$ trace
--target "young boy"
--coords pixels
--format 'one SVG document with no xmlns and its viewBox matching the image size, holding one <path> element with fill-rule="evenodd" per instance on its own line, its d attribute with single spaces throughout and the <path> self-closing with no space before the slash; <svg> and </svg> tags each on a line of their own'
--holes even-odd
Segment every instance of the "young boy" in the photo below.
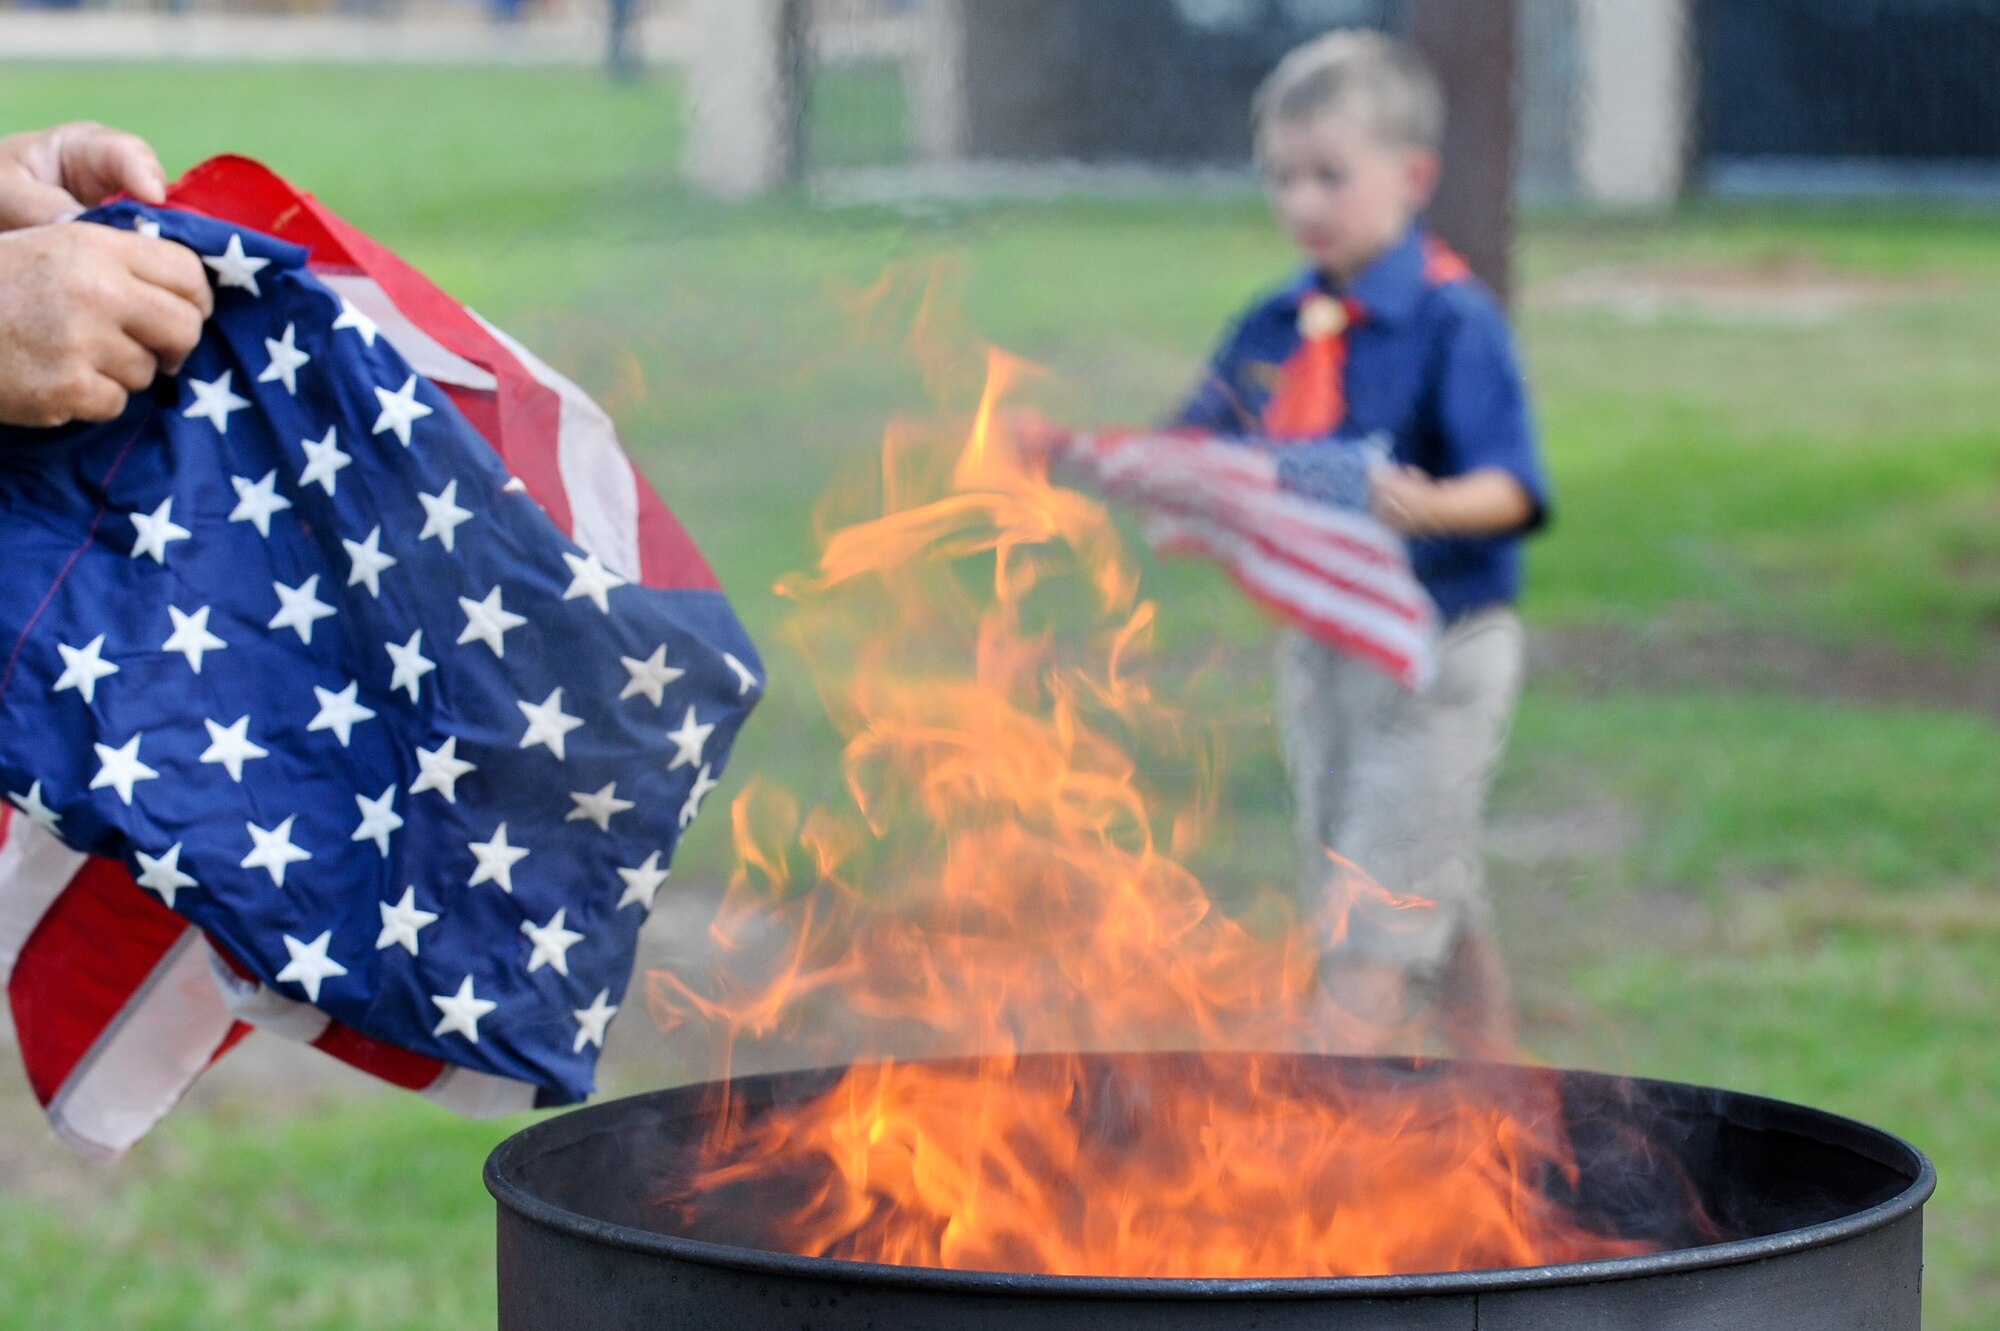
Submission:
<svg viewBox="0 0 2000 1331">
<path fill-rule="evenodd" d="M 1408 48 L 1377 33 L 1336 32 L 1291 52 L 1256 98 L 1257 150 L 1281 225 L 1309 262 L 1299 278 L 1249 311 L 1225 340 L 1178 424 L 1273 441 L 1281 483 L 1311 494 L 1311 450 L 1284 446 L 1369 435 L 1390 442 L 1390 461 L 1375 472 L 1372 503 L 1379 516 L 1408 537 L 1414 571 L 1437 605 L 1441 629 L 1435 682 L 1411 693 L 1374 666 L 1290 629 L 1279 646 L 1276 705 L 1310 891 L 1333 896 L 1339 854 L 1392 892 L 1433 900 L 1435 909 L 1353 913 L 1327 924 L 1329 996 L 1352 1015 L 1389 1026 L 1434 1003 L 1447 1037 L 1461 1052 L 1501 1051 L 1511 1040 L 1511 1015 L 1480 864 L 1484 804 L 1514 713 L 1522 672 L 1523 632 L 1513 607 L 1521 582 L 1520 538 L 1546 520 L 1547 501 L 1526 394 L 1508 328 L 1494 298 L 1417 220 L 1437 185 L 1444 100 L 1434 78 Z"/>
</svg>

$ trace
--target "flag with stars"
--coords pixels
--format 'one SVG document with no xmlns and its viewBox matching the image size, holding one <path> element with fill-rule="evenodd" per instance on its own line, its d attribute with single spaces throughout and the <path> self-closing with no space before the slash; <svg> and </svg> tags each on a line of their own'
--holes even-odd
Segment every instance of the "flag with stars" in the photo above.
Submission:
<svg viewBox="0 0 2000 1331">
<path fill-rule="evenodd" d="M 638 932 L 762 685 L 762 666 L 699 553 L 619 449 L 605 414 L 572 384 L 311 199 L 254 163 L 229 157 L 195 169 L 160 209 L 114 203 L 86 219 L 164 236 L 201 254 L 216 290 L 216 313 L 189 362 L 107 425 L 0 431 L 0 794 L 0 967 L 28 1076 L 60 1137 L 85 1152 L 115 1156 L 140 1138 L 212 1062 L 253 1027 L 305 1041 L 367 1072 L 474 1114 L 582 1099 L 630 974 Z"/>
</svg>

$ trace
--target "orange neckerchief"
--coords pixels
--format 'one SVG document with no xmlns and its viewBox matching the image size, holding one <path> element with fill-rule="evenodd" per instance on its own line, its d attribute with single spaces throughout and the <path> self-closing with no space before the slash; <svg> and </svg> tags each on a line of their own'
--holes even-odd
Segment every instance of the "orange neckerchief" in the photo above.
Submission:
<svg viewBox="0 0 2000 1331">
<path fill-rule="evenodd" d="M 1314 292 L 1301 302 L 1299 312 L 1300 345 L 1279 369 L 1277 383 L 1263 413 L 1263 427 L 1270 438 L 1282 440 L 1324 439 L 1336 433 L 1346 416 L 1345 375 L 1348 330 L 1363 320 L 1364 312 L 1359 302 Z"/>
</svg>

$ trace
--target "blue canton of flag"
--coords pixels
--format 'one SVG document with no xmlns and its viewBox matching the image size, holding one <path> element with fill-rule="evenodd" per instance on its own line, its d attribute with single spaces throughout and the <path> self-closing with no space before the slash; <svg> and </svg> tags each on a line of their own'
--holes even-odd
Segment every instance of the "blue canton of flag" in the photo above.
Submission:
<svg viewBox="0 0 2000 1331">
<path fill-rule="evenodd" d="M 438 386 L 415 371 L 373 320 L 306 269 L 306 250 L 196 214 L 115 204 L 89 220 L 153 230 L 202 254 L 217 286 L 217 312 L 189 363 L 110 424 L 46 432 L 0 430 L 0 618 L 8 650 L 0 688 L 0 794 L 71 848 L 124 862 L 137 882 L 202 931 L 235 972 L 218 981 L 281 995 L 386 1045 L 535 1088 L 545 1105 L 587 1096 L 608 1020 L 622 1002 L 639 932 L 683 833 L 713 790 L 762 681 L 758 656 L 718 592 L 651 589 L 566 537 Z"/>
</svg>

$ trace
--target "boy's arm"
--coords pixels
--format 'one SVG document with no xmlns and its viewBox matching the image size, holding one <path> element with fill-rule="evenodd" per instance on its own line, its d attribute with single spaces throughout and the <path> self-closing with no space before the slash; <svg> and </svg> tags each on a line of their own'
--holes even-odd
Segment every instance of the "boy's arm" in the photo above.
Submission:
<svg viewBox="0 0 2000 1331">
<path fill-rule="evenodd" d="M 1232 438 L 1254 433 L 1258 427 L 1257 415 L 1244 400 L 1236 381 L 1244 358 L 1243 343 L 1246 325 L 1254 315 L 1255 309 L 1228 326 L 1205 365 L 1202 377 L 1176 412 L 1164 424 L 1168 429 L 1195 430 Z"/>
<path fill-rule="evenodd" d="M 1513 472 L 1496 467 L 1483 468 L 1464 475 L 1440 480 L 1414 467 L 1385 468 L 1373 479 L 1373 508 L 1386 523 L 1408 536 L 1460 535 L 1467 536 L 1498 535 L 1523 530 L 1533 522 L 1540 511 L 1536 500 Z"/>
<path fill-rule="evenodd" d="M 1199 384 L 1168 422 L 1172 428 L 1201 430 L 1219 435 L 1230 435 L 1241 429 L 1242 413 L 1228 384 L 1219 370 L 1211 366 Z"/>
<path fill-rule="evenodd" d="M 1410 535 L 1478 537 L 1525 533 L 1546 523 L 1549 504 L 1524 377 L 1504 315 L 1482 288 L 1463 289 L 1456 320 L 1446 337 L 1431 390 L 1437 450 L 1421 458 L 1426 468 L 1388 468 L 1374 478 L 1374 504 L 1385 521 Z"/>
</svg>

